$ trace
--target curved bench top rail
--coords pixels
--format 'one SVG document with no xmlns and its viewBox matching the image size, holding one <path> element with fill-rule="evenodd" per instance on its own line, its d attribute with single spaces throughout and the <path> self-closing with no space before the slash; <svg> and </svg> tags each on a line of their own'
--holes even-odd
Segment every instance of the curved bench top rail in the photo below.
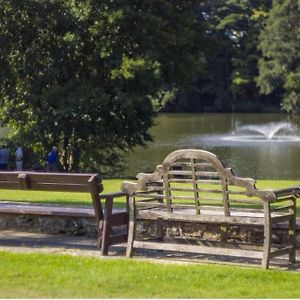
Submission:
<svg viewBox="0 0 300 300">
<path fill-rule="evenodd" d="M 234 175 L 231 168 L 225 168 L 223 164 L 215 154 L 204 150 L 196 149 L 180 149 L 182 150 L 177 150 L 169 154 L 164 160 L 162 165 L 158 165 L 153 173 L 148 174 L 144 173 L 139 173 L 136 177 L 138 181 L 134 183 L 130 182 L 123 182 L 121 186 L 122 191 L 131 195 L 139 191 L 147 191 L 150 183 L 161 181 L 164 175 L 168 176 L 171 168 L 178 160 L 199 160 L 208 162 L 217 172 L 223 184 L 246 188 L 246 196 L 251 197 L 257 197 L 264 201 L 271 202 L 276 200 L 276 194 L 271 190 L 258 190 L 255 185 L 256 181 L 250 178 L 239 178 Z"/>
</svg>

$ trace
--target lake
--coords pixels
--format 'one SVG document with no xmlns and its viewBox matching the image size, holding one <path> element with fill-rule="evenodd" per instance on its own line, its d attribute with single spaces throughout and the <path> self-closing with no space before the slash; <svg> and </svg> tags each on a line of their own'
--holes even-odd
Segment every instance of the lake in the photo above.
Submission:
<svg viewBox="0 0 300 300">
<path fill-rule="evenodd" d="M 126 158 L 127 162 L 125 176 L 134 176 L 140 172 L 152 172 L 157 164 L 161 163 L 166 155 L 172 151 L 185 148 L 192 148 L 203 149 L 215 153 L 227 167 L 231 167 L 237 176 L 250 177 L 257 179 L 300 179 L 300 118 L 288 116 L 284 114 L 206 114 L 159 114 L 156 120 L 156 124 L 150 131 L 154 139 L 146 148 L 138 147 Z"/>
<path fill-rule="evenodd" d="M 145 148 L 137 147 L 126 156 L 126 162 L 125 177 L 133 177 L 140 172 L 153 172 L 157 164 L 161 164 L 164 158 L 172 151 L 185 148 L 192 148 L 203 149 L 215 153 L 222 161 L 226 167 L 231 167 L 237 176 L 259 179 L 278 179 L 295 180 L 300 179 L 300 118 L 288 116 L 284 114 L 214 114 L 210 113 L 200 114 L 180 114 L 159 114 L 155 121 L 155 125 L 150 129 L 153 139 Z M 0 127 L 0 137 L 7 135 L 7 130 Z"/>
</svg>

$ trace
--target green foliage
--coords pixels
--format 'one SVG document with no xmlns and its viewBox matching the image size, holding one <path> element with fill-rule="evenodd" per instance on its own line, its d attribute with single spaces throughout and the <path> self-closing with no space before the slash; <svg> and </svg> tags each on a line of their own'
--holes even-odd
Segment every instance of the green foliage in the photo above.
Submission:
<svg viewBox="0 0 300 300">
<path fill-rule="evenodd" d="M 276 97 L 273 97 L 269 104 L 269 98 L 259 95 L 259 91 L 256 85 L 255 79 L 258 74 L 258 70 L 257 65 L 260 54 L 257 48 L 259 35 L 267 17 L 272 1 L 270 0 L 259 1 L 255 0 L 210 0 L 203 3 L 199 9 L 199 17 L 206 30 L 203 38 L 206 44 L 205 55 L 203 62 L 203 68 L 185 92 L 179 91 L 174 101 L 177 105 L 177 111 L 204 111 L 208 110 L 217 111 L 261 111 L 264 106 L 278 106 Z M 169 109 L 175 109 L 170 104 Z"/>
<path fill-rule="evenodd" d="M 193 1 L 156 1 L 152 2 L 130 1 L 49 0 L 45 1 L 31 0 L 1 1 L 0 8 L 0 100 L 2 124 L 15 129 L 17 133 L 14 139 L 19 140 L 39 156 L 40 163 L 53 145 L 58 146 L 62 168 L 66 170 L 97 170 L 105 162 L 117 167 L 121 152 L 144 143 L 151 138 L 147 132 L 152 123 L 154 111 L 151 99 L 157 99 L 161 91 L 179 87 L 190 81 L 194 74 L 198 70 L 201 45 L 198 41 L 199 25 L 196 21 L 195 8 L 197 3 Z"/>
<path fill-rule="evenodd" d="M 267 94 L 274 92 L 281 94 L 283 98 L 282 108 L 288 112 L 300 112 L 300 66 L 299 62 L 300 44 L 299 26 L 300 12 L 300 5 L 298 0 L 282 0 L 275 1 L 268 18 L 265 29 L 261 33 L 259 46 L 262 52 L 262 57 L 259 62 L 260 73 L 257 79 L 257 81 L 262 93 Z"/>
</svg>

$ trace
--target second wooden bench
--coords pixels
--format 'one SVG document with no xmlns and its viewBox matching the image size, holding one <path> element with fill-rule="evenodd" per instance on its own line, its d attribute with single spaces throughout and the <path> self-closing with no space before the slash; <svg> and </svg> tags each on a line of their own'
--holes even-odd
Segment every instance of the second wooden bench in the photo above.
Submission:
<svg viewBox="0 0 300 300">
<path fill-rule="evenodd" d="M 28 172 L 23 171 L 21 172 L 0 172 L 0 189 L 42 191 L 65 192 L 78 192 L 89 193 L 91 197 L 92 206 L 88 207 L 81 207 L 66 205 L 51 205 L 22 203 L 7 201 L 0 201 L 0 213 L 5 214 L 30 215 L 73 217 L 94 218 L 96 223 L 97 231 L 97 245 L 101 250 L 101 255 L 107 255 L 110 245 L 121 243 L 127 241 L 127 231 L 123 234 L 111 234 L 111 230 L 113 226 L 127 226 L 128 222 L 127 199 L 126 194 L 120 192 L 103 194 L 103 187 L 100 175 L 96 174 L 70 173 L 50 173 Z M 126 209 L 113 210 L 113 199 L 119 197 L 125 197 Z M 0 199 L 4 199 L 5 192 L 3 190 Z"/>
</svg>

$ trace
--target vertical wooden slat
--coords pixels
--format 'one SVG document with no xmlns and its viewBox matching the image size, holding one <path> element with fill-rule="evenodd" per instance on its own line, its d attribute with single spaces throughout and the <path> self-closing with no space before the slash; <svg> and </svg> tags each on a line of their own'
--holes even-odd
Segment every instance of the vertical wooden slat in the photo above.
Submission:
<svg viewBox="0 0 300 300">
<path fill-rule="evenodd" d="M 264 236 L 263 253 L 262 264 L 262 268 L 267 269 L 268 269 L 269 265 L 270 254 L 271 244 L 271 220 L 270 205 L 268 202 L 264 202 Z"/>
<path fill-rule="evenodd" d="M 168 173 L 164 174 L 163 175 L 163 183 L 165 194 L 166 205 L 168 212 L 172 212 L 172 204 L 171 197 L 170 199 L 171 193 L 170 188 L 168 180 Z"/>
<path fill-rule="evenodd" d="M 192 177 L 192 178 L 194 193 L 195 202 L 196 214 L 200 215 L 200 203 L 199 198 L 198 185 L 196 181 L 197 179 L 195 173 L 195 159 L 191 159 Z"/>
<path fill-rule="evenodd" d="M 230 212 L 229 199 L 228 187 L 226 179 L 222 175 L 221 177 L 222 192 L 222 196 L 224 211 L 224 215 L 226 216 L 230 216 Z"/>
</svg>

